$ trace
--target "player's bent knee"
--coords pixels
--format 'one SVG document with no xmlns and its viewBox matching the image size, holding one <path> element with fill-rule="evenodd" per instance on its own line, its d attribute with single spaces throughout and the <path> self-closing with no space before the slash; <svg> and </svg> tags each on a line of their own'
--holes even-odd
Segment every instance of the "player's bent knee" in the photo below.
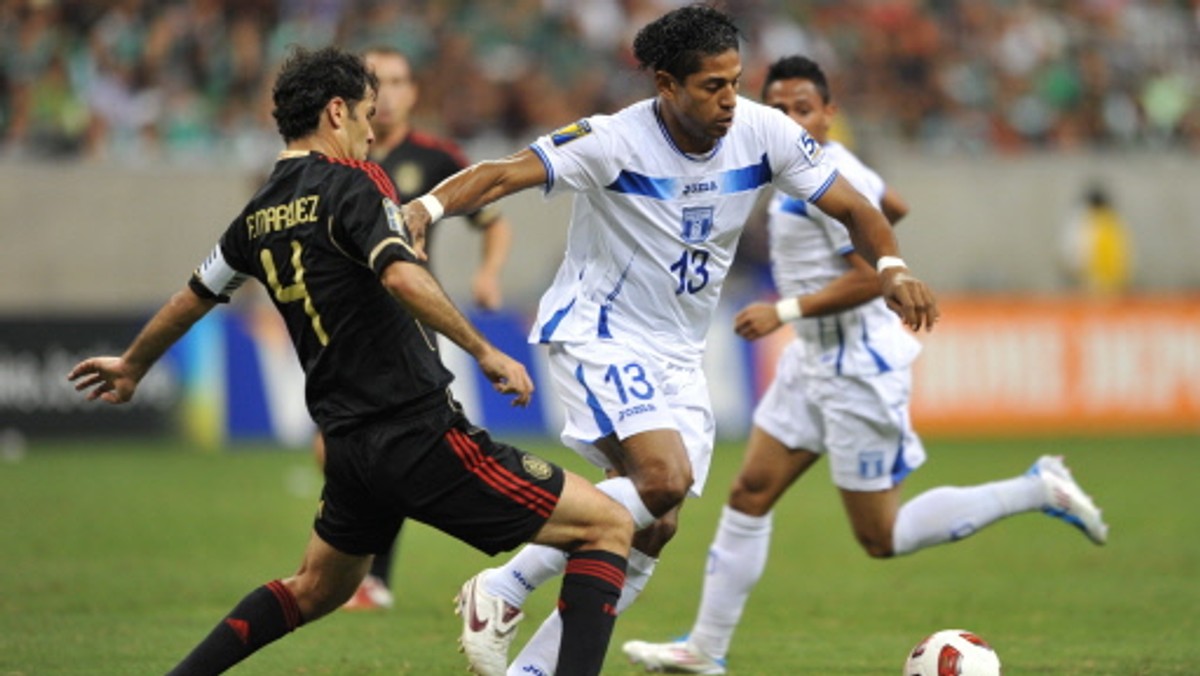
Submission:
<svg viewBox="0 0 1200 676">
<path fill-rule="evenodd" d="M 634 523 L 631 515 L 625 507 L 613 501 L 609 500 L 593 512 L 594 521 L 589 530 L 590 536 L 586 548 L 601 549 L 627 555 L 634 532 Z"/>
</svg>

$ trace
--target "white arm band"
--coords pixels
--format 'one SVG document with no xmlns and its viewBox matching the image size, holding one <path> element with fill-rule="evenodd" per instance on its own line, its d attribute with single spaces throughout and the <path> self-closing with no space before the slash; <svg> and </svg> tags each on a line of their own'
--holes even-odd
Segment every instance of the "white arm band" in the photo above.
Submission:
<svg viewBox="0 0 1200 676">
<path fill-rule="evenodd" d="M 428 193 L 414 200 L 423 206 L 429 215 L 429 223 L 432 224 L 438 221 L 444 214 L 444 206 L 432 193 Z"/>
<path fill-rule="evenodd" d="M 906 263 L 900 257 L 894 256 L 883 256 L 878 259 L 876 264 L 877 272 L 882 273 L 885 269 L 893 267 L 907 267 Z"/>
<path fill-rule="evenodd" d="M 802 318 L 802 310 L 798 296 L 789 298 L 785 298 L 777 302 L 775 306 L 777 314 L 781 322 L 787 322 Z"/>
</svg>

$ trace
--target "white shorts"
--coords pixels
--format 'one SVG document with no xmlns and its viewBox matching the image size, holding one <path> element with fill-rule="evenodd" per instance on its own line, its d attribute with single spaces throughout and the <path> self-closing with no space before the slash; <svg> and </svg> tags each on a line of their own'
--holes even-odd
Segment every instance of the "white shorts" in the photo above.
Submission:
<svg viewBox="0 0 1200 676">
<path fill-rule="evenodd" d="M 558 395 L 566 410 L 562 442 L 593 464 L 603 469 L 612 469 L 611 464 L 593 442 L 612 433 L 621 441 L 638 433 L 660 429 L 676 430 L 680 433 L 691 463 L 693 478 L 690 494 L 697 497 L 701 495 L 709 471 L 714 444 L 715 426 L 705 375 L 701 367 L 680 366 L 629 346 L 608 341 L 596 341 L 585 343 L 550 343 L 549 368 Z"/>
<path fill-rule="evenodd" d="M 780 357 L 775 378 L 755 410 L 754 424 L 789 448 L 807 450 L 828 456 L 832 480 L 839 488 L 855 491 L 880 491 L 892 488 L 923 463 L 926 456 L 921 440 L 912 428 L 909 413 L 911 370 L 907 368 L 871 376 L 806 377 L 800 369 L 802 345 L 793 340 Z"/>
</svg>

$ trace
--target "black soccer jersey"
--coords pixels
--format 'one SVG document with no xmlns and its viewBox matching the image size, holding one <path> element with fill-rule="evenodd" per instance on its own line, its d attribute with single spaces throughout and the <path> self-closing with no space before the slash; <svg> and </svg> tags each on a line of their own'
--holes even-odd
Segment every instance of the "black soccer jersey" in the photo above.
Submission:
<svg viewBox="0 0 1200 676">
<path fill-rule="evenodd" d="M 444 401 L 452 375 L 441 363 L 434 332 L 422 326 L 380 283 L 380 275 L 392 261 L 416 261 L 399 213 L 393 184 L 375 163 L 335 159 L 313 152 L 281 157 L 266 183 L 224 233 L 214 251 L 194 275 L 191 286 L 198 294 L 223 300 L 249 275 L 263 283 L 284 318 L 306 375 L 306 400 L 311 415 L 324 431 L 335 431 L 384 414 L 400 414 L 412 407 L 422 408 L 432 396 Z"/>
<path fill-rule="evenodd" d="M 400 144 L 393 148 L 380 159 L 379 163 L 395 183 L 402 204 L 429 192 L 441 181 L 468 166 L 467 159 L 455 143 L 416 131 L 410 131 Z M 489 206 L 466 216 L 473 226 L 481 228 L 491 223 L 500 213 L 493 207 Z M 430 229 L 425 247 L 428 254 L 436 227 Z"/>
</svg>

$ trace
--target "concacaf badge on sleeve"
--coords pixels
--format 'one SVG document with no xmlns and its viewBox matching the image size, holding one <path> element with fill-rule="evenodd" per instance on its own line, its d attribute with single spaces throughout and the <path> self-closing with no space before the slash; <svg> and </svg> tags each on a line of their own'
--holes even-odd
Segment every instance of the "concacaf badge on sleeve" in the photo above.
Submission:
<svg viewBox="0 0 1200 676">
<path fill-rule="evenodd" d="M 550 135 L 552 143 L 557 147 L 591 133 L 592 129 L 587 120 L 580 120 L 572 124 L 563 127 L 551 133 Z"/>
<path fill-rule="evenodd" d="M 389 228 L 401 236 L 405 241 L 409 240 L 410 236 L 398 206 L 389 197 L 383 197 L 382 202 Z"/>
<path fill-rule="evenodd" d="M 797 144 L 810 164 L 814 166 L 818 165 L 821 161 L 823 152 L 819 143 L 804 129 L 801 135 L 797 142 Z"/>
</svg>

